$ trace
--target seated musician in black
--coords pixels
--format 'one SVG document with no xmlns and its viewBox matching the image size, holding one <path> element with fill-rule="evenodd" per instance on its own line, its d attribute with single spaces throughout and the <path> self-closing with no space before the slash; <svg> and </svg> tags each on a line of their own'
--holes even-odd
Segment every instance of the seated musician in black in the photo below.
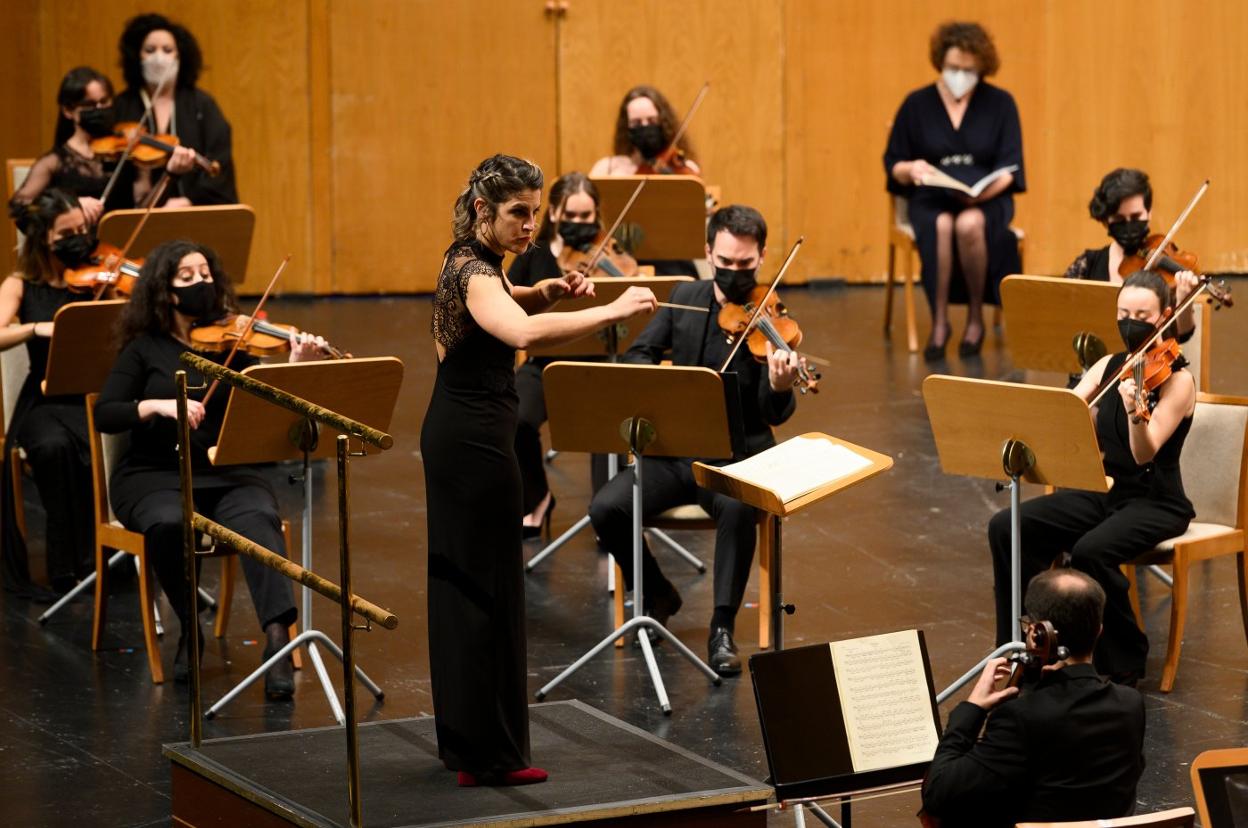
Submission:
<svg viewBox="0 0 1248 828">
<path fill-rule="evenodd" d="M 732 204 L 713 213 L 707 228 L 707 255 L 715 271 L 715 279 L 678 285 L 671 294 L 670 302 L 707 308 L 709 314 L 662 307 L 623 357 L 627 363 L 658 364 L 669 352 L 672 364 L 720 369 L 731 349 L 716 323 L 717 311 L 726 301 L 740 302 L 749 295 L 765 252 L 767 229 L 762 215 L 753 208 Z M 732 498 L 700 489 L 695 484 L 689 458 L 647 460 L 643 508 L 648 517 L 678 505 L 698 503 L 717 521 L 714 569 L 714 605 L 708 645 L 710 666 L 724 676 L 740 673 L 741 664 L 733 638 L 734 621 L 748 580 L 755 547 L 756 510 Z M 746 454 L 755 454 L 776 444 L 770 427 L 784 423 L 796 409 L 793 388 L 797 375 L 797 355 L 784 351 L 772 353 L 763 367 L 742 347 L 728 369 L 739 373 L 746 437 Z M 621 473 L 605 485 L 591 501 L 590 518 L 601 543 L 622 565 L 626 586 L 632 589 L 632 474 Z M 662 623 L 681 608 L 682 600 L 648 549 L 644 550 L 644 593 L 647 613 Z"/>
<path fill-rule="evenodd" d="M 1147 172 L 1132 168 L 1117 168 L 1104 176 L 1089 202 L 1089 215 L 1104 226 L 1112 242 L 1104 247 L 1084 250 L 1065 271 L 1066 278 L 1106 282 L 1120 286 L 1125 278 L 1119 274 L 1119 267 L 1126 257 L 1136 253 L 1151 234 L 1149 222 L 1153 200 L 1153 193 Z M 1175 277 L 1175 305 L 1180 304 L 1199 284 L 1198 278 L 1191 271 L 1180 271 Z M 1180 342 L 1189 340 L 1195 328 L 1195 317 L 1190 307 L 1176 323 Z"/>
<path fill-rule="evenodd" d="M 1007 671 L 1005 657 L 989 661 L 969 697 L 952 711 L 922 789 L 923 809 L 944 828 L 1006 828 L 1019 823 L 1117 818 L 1134 813 L 1136 787 L 1144 767 L 1145 708 L 1138 691 L 1101 680 L 1091 662 L 1106 598 L 1100 586 L 1088 576 L 1068 568 L 1042 571 L 1028 585 L 1024 605 L 1031 621 L 1050 621 L 1056 629 L 1059 643 L 1069 649 L 1070 657 L 1046 668 L 1039 678 L 1017 688 L 995 689 L 996 680 Z"/>
</svg>

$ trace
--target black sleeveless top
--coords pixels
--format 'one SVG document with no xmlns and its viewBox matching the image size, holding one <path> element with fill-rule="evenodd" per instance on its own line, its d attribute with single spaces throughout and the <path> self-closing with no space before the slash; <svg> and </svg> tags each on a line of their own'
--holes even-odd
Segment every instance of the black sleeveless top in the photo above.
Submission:
<svg viewBox="0 0 1248 828">
<path fill-rule="evenodd" d="M 18 317 L 22 323 L 51 322 L 61 307 L 82 298 L 64 287 L 53 287 L 44 282 L 28 282 L 23 283 L 23 291 L 18 311 Z M 22 398 L 31 395 L 30 403 L 40 396 L 40 384 L 45 377 L 51 338 L 35 336 L 25 342 L 30 364 L 30 372 L 22 391 Z"/>
<path fill-rule="evenodd" d="M 1192 416 L 1185 417 L 1151 462 L 1140 465 L 1135 460 L 1129 444 L 1129 425 L 1126 412 L 1117 391 L 1117 380 L 1099 406 L 1096 418 L 1096 432 L 1103 454 L 1106 473 L 1115 480 L 1108 496 L 1112 504 L 1143 497 L 1190 519 L 1196 515 L 1184 491 L 1181 477 L 1180 460 L 1183 445 L 1191 427 Z M 1105 369 L 1105 376 L 1114 376 L 1125 362 L 1126 353 L 1112 355 Z"/>
</svg>

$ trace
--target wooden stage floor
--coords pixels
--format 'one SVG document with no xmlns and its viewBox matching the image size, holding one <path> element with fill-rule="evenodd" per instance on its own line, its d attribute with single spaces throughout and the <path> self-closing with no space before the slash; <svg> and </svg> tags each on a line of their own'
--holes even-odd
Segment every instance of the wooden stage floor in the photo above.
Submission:
<svg viewBox="0 0 1248 828">
<path fill-rule="evenodd" d="M 880 333 L 882 289 L 788 290 L 783 297 L 806 332 L 805 350 L 832 361 L 819 395 L 805 399 L 779 436 L 822 430 L 889 454 L 897 461 L 890 472 L 791 519 L 785 530 L 786 597 L 798 605 L 786 628 L 792 645 L 919 627 L 926 632 L 937 687 L 945 685 L 989 649 L 993 634 L 991 570 L 985 536 L 987 520 L 1009 500 L 988 482 L 944 476 L 940 471 L 920 392 L 921 381 L 932 371 L 1016 380 L 1006 347 L 990 334 L 981 358 L 932 367 L 906 351 L 899 331 L 886 343 Z M 172 787 L 161 745 L 187 739 L 186 689 L 170 683 L 154 687 L 148 678 L 133 580 L 117 579 L 103 651 L 90 652 L 91 599 L 79 599 L 43 628 L 34 621 L 43 609 L 0 596 L 0 795 L 7 823 L 39 825 L 168 825 Z M 384 704 L 358 694 L 364 721 L 387 722 L 430 713 L 424 591 L 425 516 L 419 433 L 434 373 L 429 299 L 274 300 L 270 318 L 316 331 L 358 355 L 397 354 L 408 366 L 393 428 L 395 449 L 353 465 L 354 580 L 357 592 L 397 613 L 399 629 L 358 635 L 358 662 L 386 691 Z M 1153 647 L 1143 688 L 1148 708 L 1145 773 L 1139 792 L 1141 810 L 1192 803 L 1188 764 L 1203 749 L 1248 743 L 1248 652 L 1239 618 L 1232 559 L 1196 567 L 1187 636 L 1174 693 L 1157 691 L 1170 605 L 1158 583 L 1145 579 L 1143 608 Z M 713 687 L 668 647 L 657 652 L 675 712 L 664 718 L 652 695 L 639 650 L 629 647 L 600 656 L 551 694 L 550 701 L 576 699 L 755 780 L 767 775 L 748 676 Z M 604 559 L 584 532 L 528 578 L 530 690 L 544 684 L 611 629 Z M 311 670 L 298 674 L 294 703 L 267 703 L 256 686 L 204 727 L 208 739 L 330 725 L 329 707 Z M 206 706 L 258 665 L 263 644 L 246 589 L 238 589 L 227 639 L 209 642 L 204 662 Z M 1213 360 L 1214 391 L 1248 395 L 1248 316 L 1233 308 L 1215 316 Z M 711 607 L 711 578 L 660 552 L 660 561 L 686 600 L 670 627 L 694 650 L 703 653 Z M 590 464 L 585 457 L 562 454 L 548 469 L 558 499 L 554 529 L 561 532 L 586 512 Z M 333 469 L 316 469 L 315 564 L 326 575 L 337 568 Z M 862 803 L 854 811 L 859 825 L 912 825 L 919 799 L 914 793 Z M 736 626 L 743 657 L 756 650 L 756 578 Z M 32 572 L 42 574 L 42 515 L 33 483 L 26 485 L 32 539 Z M 288 520 L 298 522 L 301 495 L 278 468 L 272 474 Z M 682 539 L 709 563 L 713 556 L 713 533 L 689 533 Z M 318 625 L 337 638 L 335 607 L 317 598 Z M 177 638 L 175 623 L 161 644 L 168 673 Z M 204 580 L 214 589 L 218 565 L 207 563 Z"/>
</svg>

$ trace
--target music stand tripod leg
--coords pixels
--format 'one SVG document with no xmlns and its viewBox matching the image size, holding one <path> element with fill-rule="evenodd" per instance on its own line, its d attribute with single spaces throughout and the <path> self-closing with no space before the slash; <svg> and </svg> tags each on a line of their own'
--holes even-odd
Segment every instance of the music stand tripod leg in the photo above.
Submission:
<svg viewBox="0 0 1248 828">
<path fill-rule="evenodd" d="M 44 624 L 57 612 L 82 592 L 94 585 L 96 578 L 96 573 L 92 572 L 49 607 L 37 620 L 40 625 Z M 119 550 L 107 561 L 107 567 L 111 569 L 114 564 L 129 554 Z"/>
<path fill-rule="evenodd" d="M 591 521 L 587 513 L 571 527 L 531 558 L 525 565 L 525 573 L 531 572 L 544 560 L 573 538 L 577 534 L 590 525 Z M 608 479 L 613 478 L 618 472 L 618 457 L 611 453 L 608 457 Z M 614 590 L 613 577 L 613 571 L 608 566 L 609 580 L 608 590 Z"/>
</svg>

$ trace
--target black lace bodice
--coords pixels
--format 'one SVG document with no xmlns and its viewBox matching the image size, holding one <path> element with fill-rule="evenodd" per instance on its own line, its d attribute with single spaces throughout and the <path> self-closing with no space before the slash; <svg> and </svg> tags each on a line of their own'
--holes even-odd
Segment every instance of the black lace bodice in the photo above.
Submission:
<svg viewBox="0 0 1248 828">
<path fill-rule="evenodd" d="M 98 157 L 86 158 L 65 144 L 61 144 L 38 159 L 31 168 L 26 179 L 12 196 L 11 205 L 24 205 L 30 203 L 49 187 L 54 187 L 76 196 L 98 198 L 102 196 L 108 180 L 110 171 Z"/>
<path fill-rule="evenodd" d="M 478 327 L 472 318 L 467 306 L 467 292 L 469 279 L 474 276 L 485 276 L 503 279 L 502 257 L 478 242 L 463 243 L 457 242 L 449 248 L 438 280 L 433 301 L 432 333 L 436 341 L 443 346 L 447 355 L 454 353 Z"/>
</svg>

